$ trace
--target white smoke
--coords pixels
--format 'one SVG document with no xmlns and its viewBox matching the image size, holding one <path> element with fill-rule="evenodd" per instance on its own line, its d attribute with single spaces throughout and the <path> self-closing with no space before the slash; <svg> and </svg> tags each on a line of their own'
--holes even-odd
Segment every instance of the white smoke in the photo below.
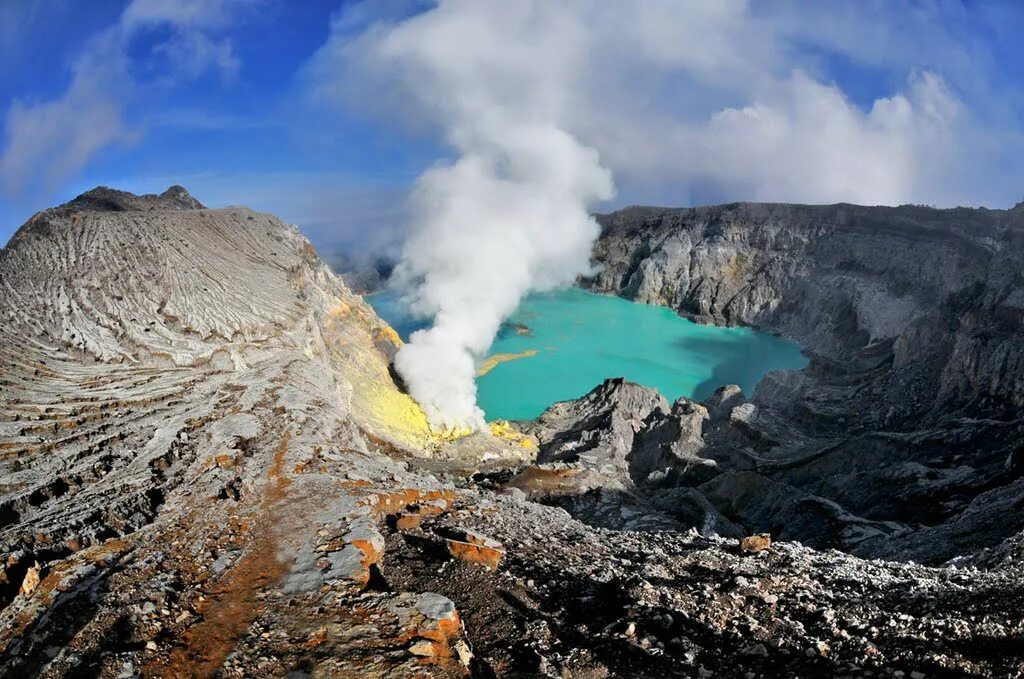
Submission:
<svg viewBox="0 0 1024 679">
<path fill-rule="evenodd" d="M 585 40 L 573 23 L 573 11 L 537 11 L 531 3 L 447 2 L 382 34 L 369 35 L 374 61 L 401 74 L 405 90 L 417 98 L 416 105 L 431 110 L 458 159 L 429 169 L 417 182 L 412 200 L 415 219 L 396 278 L 415 286 L 412 296 L 413 311 L 435 318 L 432 328 L 415 333 L 396 356 L 396 367 L 435 428 L 483 428 L 485 418 L 476 403 L 475 364 L 489 348 L 501 325 L 526 293 L 567 284 L 589 269 L 590 249 L 600 229 L 588 212 L 593 203 L 613 197 L 611 173 L 600 165 L 597 152 L 578 141 L 562 125 L 570 103 L 561 87 L 584 56 Z M 557 53 L 557 59 L 543 60 L 543 54 Z"/>
<path fill-rule="evenodd" d="M 396 367 L 406 381 L 411 395 L 421 404 L 434 428 L 479 428 L 484 425 L 483 414 L 477 406 L 474 376 L 477 361 L 487 350 L 503 322 L 527 292 L 571 283 L 575 276 L 588 270 L 591 247 L 599 229 L 587 209 L 592 202 L 612 197 L 611 174 L 599 164 L 597 154 L 551 123 L 517 123 L 507 119 L 460 136 L 460 158 L 452 164 L 433 168 L 418 181 L 413 200 L 417 216 L 413 233 L 405 245 L 399 278 L 420 282 L 414 294 L 414 311 L 436 318 L 432 327 L 415 333 L 396 356 Z"/>
</svg>

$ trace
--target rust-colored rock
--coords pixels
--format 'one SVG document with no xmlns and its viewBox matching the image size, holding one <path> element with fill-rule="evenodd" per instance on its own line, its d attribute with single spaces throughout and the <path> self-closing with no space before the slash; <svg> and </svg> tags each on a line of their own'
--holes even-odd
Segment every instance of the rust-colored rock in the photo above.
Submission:
<svg viewBox="0 0 1024 679">
<path fill-rule="evenodd" d="M 31 595 L 39 586 L 41 579 L 41 567 L 37 564 L 28 569 L 20 588 L 20 593 L 26 595 Z"/>
<path fill-rule="evenodd" d="M 573 479 L 580 474 L 581 470 L 577 468 L 553 468 L 533 466 L 529 466 L 508 482 L 507 487 L 517 488 L 529 494 L 533 492 L 551 493 L 573 488 Z"/>
<path fill-rule="evenodd" d="M 442 498 L 427 502 L 408 505 L 404 511 L 391 516 L 394 528 L 401 531 L 417 530 L 425 517 L 441 515 L 450 507 L 450 500 Z"/>
<path fill-rule="evenodd" d="M 378 511 L 385 514 L 393 514 L 404 510 L 411 505 L 420 503 L 437 502 L 449 508 L 454 499 L 454 491 L 450 489 L 424 490 L 415 489 L 404 489 L 393 492 L 387 493 L 375 493 L 368 502 Z"/>
<path fill-rule="evenodd" d="M 463 657 L 473 657 L 464 641 L 461 645 L 462 623 L 458 611 L 451 600 L 437 593 L 427 592 L 416 595 L 403 593 L 388 605 L 398 614 L 400 624 L 404 629 L 403 633 L 395 640 L 399 643 L 408 643 L 407 651 L 421 662 L 449 669 L 459 675 L 464 674 Z"/>
<path fill-rule="evenodd" d="M 354 528 L 344 536 L 344 542 L 356 549 L 359 554 L 359 565 L 357 569 L 350 577 L 364 588 L 368 583 L 371 575 L 370 567 L 379 562 L 384 553 L 385 545 L 383 537 L 376 529 L 368 525 L 362 525 Z M 343 549 L 342 556 L 346 553 Z"/>
<path fill-rule="evenodd" d="M 446 538 L 446 545 L 449 552 L 453 557 L 467 562 L 484 566 L 491 569 L 497 569 L 505 553 L 504 547 L 501 543 L 481 534 L 466 530 L 460 530 L 451 537 Z"/>
<path fill-rule="evenodd" d="M 432 657 L 436 655 L 435 643 L 427 640 L 421 640 L 411 645 L 409 651 L 414 655 L 422 657 Z"/>
<path fill-rule="evenodd" d="M 224 469 L 229 469 L 235 467 L 236 463 L 236 460 L 234 456 L 230 454 L 220 454 L 215 457 L 215 463 L 217 467 Z"/>
<path fill-rule="evenodd" d="M 405 531 L 414 530 L 419 527 L 424 517 L 422 515 L 415 513 L 401 513 L 395 520 L 395 528 L 400 531 Z"/>
<path fill-rule="evenodd" d="M 759 553 L 770 548 L 772 542 L 770 534 L 766 533 L 762 533 L 745 537 L 741 540 L 740 547 L 741 551 L 745 553 Z"/>
</svg>

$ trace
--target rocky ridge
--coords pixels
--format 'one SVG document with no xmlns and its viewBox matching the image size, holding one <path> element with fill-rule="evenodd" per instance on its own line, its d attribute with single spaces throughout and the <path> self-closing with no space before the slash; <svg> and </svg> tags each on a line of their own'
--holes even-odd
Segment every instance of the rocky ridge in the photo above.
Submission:
<svg viewBox="0 0 1024 679">
<path fill-rule="evenodd" d="M 1011 539 L 939 567 L 875 560 L 745 534 L 746 525 L 716 508 L 708 492 L 690 496 L 690 516 L 701 518 L 705 535 L 687 529 L 677 492 L 713 475 L 701 441 L 761 432 L 761 420 L 740 395 L 725 389 L 707 404 L 668 403 L 649 390 L 612 380 L 578 402 L 558 405 L 530 427 L 495 426 L 491 432 L 453 440 L 430 433 L 418 408 L 396 387 L 387 366 L 399 339 L 322 263 L 304 237 L 274 217 L 240 208 L 208 211 L 178 186 L 158 196 L 136 196 L 102 188 L 32 218 L 0 253 L 0 401 L 0 676 L 196 677 L 215 676 L 459 677 L 812 676 L 1018 676 L 1024 669 L 1020 541 Z"/>
</svg>

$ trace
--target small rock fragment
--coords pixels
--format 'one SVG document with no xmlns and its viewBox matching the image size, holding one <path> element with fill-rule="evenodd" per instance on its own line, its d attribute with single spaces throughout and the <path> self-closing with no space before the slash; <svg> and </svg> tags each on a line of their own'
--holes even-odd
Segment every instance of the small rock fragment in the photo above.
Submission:
<svg viewBox="0 0 1024 679">
<path fill-rule="evenodd" d="M 747 553 L 759 553 L 770 548 L 772 542 L 770 534 L 766 533 L 762 533 L 749 536 L 743 538 L 740 544 L 741 551 Z"/>
<path fill-rule="evenodd" d="M 28 569 L 20 588 L 20 593 L 26 595 L 31 595 L 37 588 L 41 580 L 41 568 L 38 563 Z"/>
<path fill-rule="evenodd" d="M 460 528 L 455 536 L 446 539 L 447 549 L 452 556 L 471 563 L 482 565 L 493 570 L 497 568 L 505 554 L 504 545 L 484 535 Z"/>
<path fill-rule="evenodd" d="M 474 656 L 468 645 L 465 641 L 460 639 L 453 645 L 460 662 L 468 668 L 474 657 Z"/>
<path fill-rule="evenodd" d="M 416 643 L 409 647 L 409 651 L 414 655 L 422 657 L 432 657 L 435 653 L 434 645 L 432 642 L 423 640 Z"/>
</svg>

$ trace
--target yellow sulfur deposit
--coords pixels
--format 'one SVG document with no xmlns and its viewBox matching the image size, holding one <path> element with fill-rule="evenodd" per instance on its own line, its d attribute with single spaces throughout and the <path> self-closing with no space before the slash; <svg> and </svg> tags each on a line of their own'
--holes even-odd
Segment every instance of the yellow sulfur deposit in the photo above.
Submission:
<svg viewBox="0 0 1024 679">
<path fill-rule="evenodd" d="M 355 385 L 357 392 L 361 398 L 357 402 L 362 404 L 369 425 L 389 438 L 398 439 L 403 443 L 414 445 L 421 445 L 433 437 L 424 412 L 412 398 L 387 383 L 367 382 Z"/>
<path fill-rule="evenodd" d="M 419 404 L 395 385 L 388 375 L 387 358 L 378 347 L 382 340 L 400 348 L 402 340 L 390 326 L 367 313 L 371 322 L 357 325 L 363 331 L 354 333 L 353 324 L 336 322 L 343 318 L 363 311 L 361 305 L 351 305 L 343 301 L 333 307 L 325 323 L 324 339 L 336 364 L 342 365 L 352 384 L 353 396 L 350 401 L 354 418 L 367 433 L 408 451 L 436 452 L 443 446 L 478 432 L 470 429 L 433 430 Z M 514 429 L 507 421 L 500 420 L 489 424 L 489 431 L 493 437 L 526 450 L 536 449 L 535 442 Z M 537 354 L 535 349 L 516 354 L 498 354 L 485 360 L 478 374 L 485 373 L 500 363 Z"/>
<path fill-rule="evenodd" d="M 530 437 L 524 435 L 518 431 L 506 420 L 497 420 L 489 424 L 490 432 L 494 437 L 509 441 L 518 445 L 524 448 L 532 448 L 536 447 L 535 441 Z"/>
<path fill-rule="evenodd" d="M 400 445 L 421 449 L 428 449 L 470 435 L 473 431 L 467 428 L 438 431 L 431 428 L 421 407 L 411 397 L 395 388 L 390 383 L 368 382 L 356 385 L 356 391 L 360 396 L 358 402 L 363 410 L 362 417 L 358 417 L 371 432 L 393 441 Z"/>
<path fill-rule="evenodd" d="M 495 354 L 485 359 L 478 368 L 476 372 L 477 377 L 485 375 L 499 365 L 503 363 L 523 358 L 535 356 L 539 350 L 531 349 L 517 353 L 503 353 Z"/>
<path fill-rule="evenodd" d="M 385 323 L 381 323 L 374 331 L 374 340 L 377 341 L 385 340 L 390 342 L 396 347 L 400 347 L 404 344 L 397 332 L 389 325 Z"/>
</svg>

